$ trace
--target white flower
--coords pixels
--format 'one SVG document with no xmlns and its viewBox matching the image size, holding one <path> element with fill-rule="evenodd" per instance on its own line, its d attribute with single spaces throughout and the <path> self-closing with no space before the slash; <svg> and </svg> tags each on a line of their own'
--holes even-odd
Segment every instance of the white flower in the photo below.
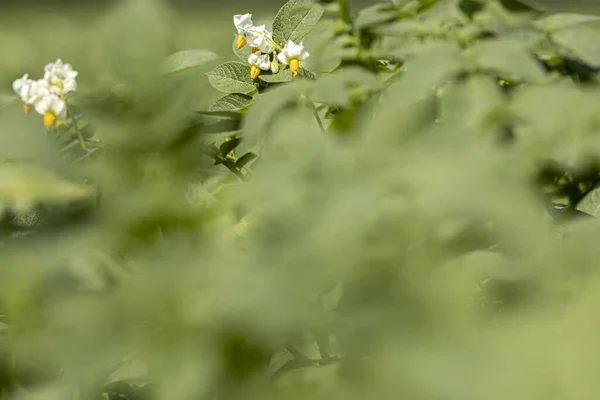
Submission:
<svg viewBox="0 0 600 400">
<path fill-rule="evenodd" d="M 263 54 L 253 53 L 248 56 L 248 62 L 251 66 L 250 74 L 252 79 L 256 79 L 259 75 L 261 70 L 265 71 L 269 70 L 271 66 L 270 59 L 268 54 Z"/>
<path fill-rule="evenodd" d="M 40 99 L 53 93 L 52 86 L 44 79 L 40 79 L 33 82 L 30 89 L 29 97 L 26 102 L 29 104 L 35 105 Z"/>
<path fill-rule="evenodd" d="M 249 34 L 249 30 L 253 27 L 252 14 L 247 13 L 242 15 L 234 15 L 233 19 L 235 28 L 237 29 L 238 36 L 236 46 L 238 50 L 242 48 L 247 42 L 247 38 Z"/>
<path fill-rule="evenodd" d="M 48 128 L 52 127 L 57 119 L 64 119 L 66 115 L 66 103 L 64 99 L 55 94 L 50 93 L 46 95 L 42 96 L 36 101 L 34 106 L 36 111 L 43 116 L 44 125 Z"/>
<path fill-rule="evenodd" d="M 49 86 L 45 80 L 41 80 L 35 81 L 29 78 L 27 73 L 23 77 L 18 79 L 13 82 L 13 89 L 20 97 L 24 104 L 24 112 L 29 113 L 31 106 L 44 96 L 50 94 Z"/>
<path fill-rule="evenodd" d="M 234 23 L 235 26 L 238 32 L 238 34 L 245 34 L 253 25 L 252 18 L 252 14 L 248 13 L 247 14 L 239 15 L 234 15 L 233 19 Z"/>
<path fill-rule="evenodd" d="M 12 85 L 13 89 L 21 99 L 22 101 L 26 103 L 29 96 L 30 91 L 31 87 L 34 82 L 31 78 L 30 80 L 27 73 L 23 77 L 19 78 L 14 81 Z"/>
<path fill-rule="evenodd" d="M 289 65 L 291 72 L 296 76 L 299 70 L 300 66 L 300 61 L 304 61 L 309 57 L 309 53 L 304 49 L 303 43 L 297 44 L 290 40 L 284 47 L 281 53 L 278 54 L 278 59 L 282 64 Z"/>
<path fill-rule="evenodd" d="M 272 43 L 273 43 L 272 33 L 267 30 L 265 25 L 262 25 L 253 27 L 249 30 L 249 35 L 247 38 L 249 44 L 254 48 L 264 53 L 270 53 L 273 49 Z"/>
<path fill-rule="evenodd" d="M 45 71 L 44 78 L 50 86 L 51 92 L 58 95 L 62 95 L 76 90 L 77 86 L 76 79 L 78 72 L 74 70 L 70 64 L 64 64 L 60 58 L 54 63 L 50 63 L 45 66 Z"/>
</svg>

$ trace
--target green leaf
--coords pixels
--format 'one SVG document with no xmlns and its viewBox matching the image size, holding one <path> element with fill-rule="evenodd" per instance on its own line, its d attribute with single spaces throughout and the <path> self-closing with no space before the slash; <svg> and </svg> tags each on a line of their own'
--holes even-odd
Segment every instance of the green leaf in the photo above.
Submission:
<svg viewBox="0 0 600 400">
<path fill-rule="evenodd" d="M 564 13 L 557 14 L 535 21 L 535 25 L 541 29 L 545 30 L 547 32 L 552 32 L 572 26 L 586 23 L 600 21 L 600 16 L 588 14 Z"/>
<path fill-rule="evenodd" d="M 218 90 L 225 93 L 238 93 L 247 94 L 256 90 L 256 86 L 250 76 L 250 66 L 237 62 L 228 62 L 220 65 L 206 74 L 211 85 Z"/>
<path fill-rule="evenodd" d="M 566 49 L 584 62 L 594 67 L 600 67 L 600 46 L 597 45 L 600 43 L 600 32 L 599 30 L 583 26 L 575 26 L 555 32 L 550 36 L 555 42 Z"/>
<path fill-rule="evenodd" d="M 296 42 L 300 42 L 309 31 L 317 24 L 323 13 L 323 9 L 315 4 L 310 0 L 291 0 L 284 4 L 275 17 L 273 23 L 273 39 L 280 44 L 285 44 L 289 40 Z"/>
<path fill-rule="evenodd" d="M 535 5 L 535 1 L 511 0 L 500 0 L 500 4 L 508 10 L 515 12 L 541 12 L 539 8 Z"/>
<path fill-rule="evenodd" d="M 245 109 L 246 108 L 253 104 L 253 98 L 249 95 L 238 93 L 231 93 L 220 98 L 214 103 L 210 106 L 208 111 L 229 111 Z"/>
<path fill-rule="evenodd" d="M 216 110 L 210 111 L 193 111 L 198 114 L 203 115 L 214 117 L 219 117 L 233 119 L 239 119 L 241 115 L 240 114 L 240 113 L 234 110 Z"/>
<path fill-rule="evenodd" d="M 475 74 L 468 77 L 465 81 L 457 82 L 453 82 L 441 92 L 440 111 L 440 118 L 442 123 L 457 126 L 470 128 L 477 132 L 481 132 L 488 128 L 495 128 L 501 125 L 502 121 L 490 121 L 491 112 L 504 103 L 503 95 L 500 88 L 495 79 L 485 75 Z M 490 126 L 489 122 L 497 122 L 495 123 Z"/>
<path fill-rule="evenodd" d="M 369 71 L 359 67 L 348 67 L 332 74 L 328 74 L 321 78 L 315 86 L 311 94 L 311 100 L 337 107 L 346 107 L 351 104 L 351 100 L 349 90 L 350 87 L 361 87 L 367 90 L 370 88 L 377 88 L 378 82 L 375 75 Z"/>
<path fill-rule="evenodd" d="M 235 55 L 244 63 L 247 63 L 248 58 L 251 53 L 251 47 L 247 45 L 241 48 L 242 49 L 237 49 L 237 35 L 233 38 L 232 45 L 232 50 Z"/>
<path fill-rule="evenodd" d="M 312 72 L 305 68 L 301 67 L 299 72 L 299 76 L 303 77 L 310 80 L 315 80 L 316 78 L 316 74 Z"/>
<path fill-rule="evenodd" d="M 92 198 L 92 191 L 91 189 L 66 180 L 59 176 L 38 166 L 31 164 L 13 162 L 0 164 L 0 206 L 13 204 L 34 205 L 45 203 L 68 203 Z"/>
<path fill-rule="evenodd" d="M 531 19 L 531 15 L 528 13 L 515 13 L 510 11 L 497 2 L 486 2 L 484 9 L 474 15 L 473 20 L 475 25 L 488 31 L 494 32 L 501 35 L 512 34 L 516 31 L 531 30 L 532 26 Z"/>
<path fill-rule="evenodd" d="M 577 208 L 581 211 L 585 212 L 595 217 L 600 217 L 600 189 L 595 189 L 588 194 L 579 204 Z"/>
<path fill-rule="evenodd" d="M 168 74 L 178 72 L 203 65 L 222 57 L 211 51 L 203 49 L 199 49 L 197 50 L 186 50 L 177 52 L 165 58 L 163 64 L 163 73 Z"/>
<path fill-rule="evenodd" d="M 297 81 L 285 85 L 281 85 L 266 93 L 256 96 L 254 106 L 250 108 L 243 122 L 243 127 L 244 137 L 253 140 L 260 138 L 272 125 L 275 116 L 288 106 L 296 102 L 301 94 L 307 93 L 311 87 L 311 82 L 301 81 Z"/>
<path fill-rule="evenodd" d="M 399 81 L 391 85 L 387 92 L 393 93 L 409 103 L 416 99 L 424 97 L 428 93 L 432 91 L 433 87 L 437 85 L 445 79 L 449 78 L 463 69 L 463 62 L 459 49 L 450 43 L 442 42 L 433 42 L 428 44 L 424 44 L 420 46 L 420 50 L 414 54 L 414 57 L 407 61 L 402 67 L 403 73 Z"/>
<path fill-rule="evenodd" d="M 253 161 L 258 157 L 257 155 L 251 152 L 245 154 L 236 161 L 236 167 L 240 169 L 242 168 Z"/>
<path fill-rule="evenodd" d="M 377 33 L 386 36 L 397 36 L 401 37 L 414 36 L 428 36 L 434 34 L 436 27 L 427 21 L 408 19 L 402 19 L 392 23 L 375 28 Z"/>
<path fill-rule="evenodd" d="M 289 82 L 293 80 L 293 75 L 290 69 L 280 65 L 280 71 L 276 74 L 266 73 L 262 73 L 259 75 L 259 79 L 265 82 L 270 83 L 278 83 Z"/>
<path fill-rule="evenodd" d="M 518 145 L 531 159 L 548 160 L 553 160 L 572 167 L 577 167 L 584 159 L 586 155 L 600 154 L 600 146 L 596 143 L 597 132 L 596 128 L 598 93 L 580 90 L 574 85 L 570 86 L 566 84 L 556 84 L 552 85 L 527 85 L 521 88 L 514 93 L 511 100 L 511 109 L 515 119 L 515 131 Z"/>
<path fill-rule="evenodd" d="M 509 40 L 484 40 L 476 43 L 473 49 L 475 60 L 479 68 L 485 71 L 492 71 L 499 74 L 502 78 L 513 81 L 523 81 L 521 80 L 534 81 L 545 77 L 545 72 L 540 64 L 536 61 L 527 48 L 517 41 Z"/>
<path fill-rule="evenodd" d="M 361 30 L 393 21 L 396 17 L 396 10 L 392 5 L 380 3 L 365 8 L 360 11 L 354 23 L 356 29 Z"/>
<path fill-rule="evenodd" d="M 403 72 L 399 79 L 391 85 L 381 97 L 375 120 L 368 128 L 367 135 L 372 135 L 380 140 L 403 140 L 418 132 L 425 127 L 430 126 L 435 119 L 435 89 L 445 81 L 453 79 L 455 75 L 463 70 L 463 62 L 459 48 L 449 43 L 432 43 L 428 45 L 422 45 L 422 50 L 402 66 Z M 397 128 L 402 125 L 402 129 Z"/>
<path fill-rule="evenodd" d="M 322 20 L 314 29 L 309 32 L 303 40 L 305 47 L 310 50 L 311 55 L 310 60 L 311 69 L 320 72 L 330 72 L 340 65 L 344 51 L 348 51 L 345 47 L 352 38 L 347 35 L 339 35 L 340 26 L 340 22 L 336 20 Z"/>
<path fill-rule="evenodd" d="M 221 153 L 221 155 L 226 156 L 241 143 L 241 139 L 236 137 L 225 141 L 225 142 L 220 145 L 219 150 Z"/>
<path fill-rule="evenodd" d="M 317 366 L 312 365 L 291 369 L 284 373 L 279 374 L 278 378 L 274 382 L 277 388 L 287 395 L 298 392 L 301 388 L 309 387 L 316 392 L 323 392 L 326 388 L 341 385 L 340 381 L 342 380 L 340 370 L 341 362 L 333 362 L 333 363 Z M 297 383 L 302 381 L 303 386 Z M 299 393 L 306 393 L 306 388 L 305 391 Z"/>
</svg>

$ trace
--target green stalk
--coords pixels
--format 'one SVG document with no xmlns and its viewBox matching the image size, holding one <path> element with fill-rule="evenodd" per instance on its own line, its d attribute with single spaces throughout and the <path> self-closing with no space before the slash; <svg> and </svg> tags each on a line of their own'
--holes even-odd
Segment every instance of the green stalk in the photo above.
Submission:
<svg viewBox="0 0 600 400">
<path fill-rule="evenodd" d="M 345 23 L 350 26 L 353 26 L 352 14 L 351 13 L 350 0 L 338 0 L 338 2 L 340 17 L 344 23 Z"/>
<path fill-rule="evenodd" d="M 73 123 L 73 125 L 81 147 L 83 150 L 88 151 L 88 149 L 82 134 L 79 128 L 78 123 L 69 106 L 69 103 L 65 100 L 67 111 L 68 116 L 70 117 Z"/>
</svg>

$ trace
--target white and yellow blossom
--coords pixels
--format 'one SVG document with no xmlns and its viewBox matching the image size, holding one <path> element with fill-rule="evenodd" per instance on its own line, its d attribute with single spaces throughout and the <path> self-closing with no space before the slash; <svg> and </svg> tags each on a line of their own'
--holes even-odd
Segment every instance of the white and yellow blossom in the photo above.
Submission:
<svg viewBox="0 0 600 400">
<path fill-rule="evenodd" d="M 252 14 L 246 13 L 248 14 L 241 14 L 233 16 L 234 25 L 237 30 L 238 34 L 236 45 L 236 47 L 238 50 L 245 46 L 247 42 L 248 37 L 250 33 L 250 29 L 254 27 L 252 20 Z"/>
<path fill-rule="evenodd" d="M 23 103 L 24 111 L 26 113 L 30 112 L 31 106 L 29 102 L 30 95 L 34 86 L 35 81 L 29 78 L 28 74 L 24 74 L 23 77 L 19 78 L 14 81 L 12 85 L 13 89 L 21 99 Z"/>
<path fill-rule="evenodd" d="M 289 40 L 282 50 L 278 55 L 278 60 L 283 64 L 288 65 L 294 76 L 297 75 L 300 68 L 300 62 L 305 60 L 309 57 L 309 53 L 304 49 L 303 43 L 297 44 L 290 40 Z"/>
<path fill-rule="evenodd" d="M 48 128 L 52 127 L 57 119 L 65 119 L 67 112 L 66 101 L 54 93 L 49 93 L 42 96 L 34 103 L 35 110 L 40 114 L 43 115 L 43 124 Z"/>
<path fill-rule="evenodd" d="M 251 66 L 250 75 L 253 80 L 257 78 L 262 70 L 267 71 L 271 68 L 271 63 L 268 54 L 263 54 L 253 53 L 248 56 L 248 62 Z"/>
<path fill-rule="evenodd" d="M 250 29 L 250 33 L 247 39 L 249 44 L 252 48 L 252 52 L 258 52 L 269 53 L 273 51 L 273 46 L 274 42 L 272 37 L 272 33 L 267 30 L 265 25 L 261 25 L 259 26 L 255 26 Z"/>
<path fill-rule="evenodd" d="M 70 64 L 64 64 L 60 58 L 56 62 L 47 64 L 44 69 L 45 71 L 44 78 L 50 86 L 50 90 L 51 92 L 60 96 L 73 91 L 77 89 L 76 77 L 78 76 L 78 72 L 74 70 Z"/>
<path fill-rule="evenodd" d="M 74 70 L 70 64 L 64 64 L 60 58 L 56 62 L 47 64 L 44 69 L 44 77 L 36 81 L 30 79 L 28 73 L 13 82 L 13 89 L 19 96 L 24 104 L 24 110 L 26 114 L 33 108 L 43 116 L 44 125 L 49 128 L 53 126 L 57 119 L 64 119 L 67 115 L 67 106 L 65 94 L 76 90 L 77 86 L 76 79 L 78 72 Z"/>
<path fill-rule="evenodd" d="M 46 81 L 42 79 L 35 81 L 29 78 L 27 73 L 23 77 L 18 79 L 13 82 L 13 89 L 19 96 L 23 102 L 24 111 L 26 114 L 30 112 L 32 106 L 40 99 L 44 96 L 50 94 L 49 86 Z"/>
</svg>

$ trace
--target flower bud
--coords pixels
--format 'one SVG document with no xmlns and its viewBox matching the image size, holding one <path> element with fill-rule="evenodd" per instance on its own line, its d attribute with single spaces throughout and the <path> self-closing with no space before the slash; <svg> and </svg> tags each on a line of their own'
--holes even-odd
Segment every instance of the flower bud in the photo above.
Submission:
<svg viewBox="0 0 600 400">
<path fill-rule="evenodd" d="M 279 63 L 277 59 L 276 54 L 273 58 L 273 59 L 270 64 L 270 68 L 272 73 L 275 74 L 277 74 L 279 70 Z"/>
</svg>

